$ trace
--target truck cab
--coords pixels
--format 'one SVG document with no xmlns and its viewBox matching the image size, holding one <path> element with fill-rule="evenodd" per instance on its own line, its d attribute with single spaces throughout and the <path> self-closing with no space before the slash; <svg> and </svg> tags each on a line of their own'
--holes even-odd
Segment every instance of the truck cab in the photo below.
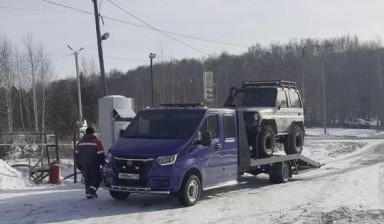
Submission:
<svg viewBox="0 0 384 224">
<path fill-rule="evenodd" d="M 185 107 L 172 107 L 156 109 L 147 109 L 140 111 L 110 149 L 107 156 L 107 163 L 104 167 L 104 188 L 108 190 L 113 198 L 124 199 L 128 197 L 130 193 L 150 193 L 171 194 L 177 196 L 182 205 L 192 205 L 196 203 L 203 189 L 213 188 L 217 186 L 224 185 L 236 181 L 239 172 L 238 159 L 238 128 L 236 112 L 234 109 L 219 109 L 191 106 Z"/>
</svg>

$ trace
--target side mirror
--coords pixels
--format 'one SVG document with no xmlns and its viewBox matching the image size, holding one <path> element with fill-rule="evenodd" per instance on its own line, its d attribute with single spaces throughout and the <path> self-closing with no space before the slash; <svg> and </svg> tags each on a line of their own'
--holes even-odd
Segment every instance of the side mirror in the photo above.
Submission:
<svg viewBox="0 0 384 224">
<path fill-rule="evenodd" d="M 208 131 L 204 131 L 201 133 L 202 141 L 201 139 L 201 144 L 204 146 L 210 146 L 212 142 L 211 134 L 212 133 Z"/>
</svg>

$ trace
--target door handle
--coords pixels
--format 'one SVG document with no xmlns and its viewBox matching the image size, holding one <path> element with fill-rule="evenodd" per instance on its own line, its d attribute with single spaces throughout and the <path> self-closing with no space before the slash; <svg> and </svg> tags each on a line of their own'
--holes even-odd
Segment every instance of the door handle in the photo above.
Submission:
<svg viewBox="0 0 384 224">
<path fill-rule="evenodd" d="M 220 150 L 222 146 L 220 145 L 222 144 L 218 143 L 215 145 L 215 149 L 218 150 Z"/>
</svg>

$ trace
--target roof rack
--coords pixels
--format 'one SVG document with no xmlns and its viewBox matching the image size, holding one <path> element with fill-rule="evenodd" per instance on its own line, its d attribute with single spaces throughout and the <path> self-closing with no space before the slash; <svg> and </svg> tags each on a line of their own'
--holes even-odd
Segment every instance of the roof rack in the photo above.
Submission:
<svg viewBox="0 0 384 224">
<path fill-rule="evenodd" d="M 202 103 L 171 103 L 161 104 L 161 106 L 171 108 L 200 108 L 205 107 L 204 103 L 200 102 Z"/>
<path fill-rule="evenodd" d="M 256 87 L 269 86 L 286 88 L 293 89 L 297 89 L 296 84 L 296 82 L 280 80 L 270 80 L 266 81 L 247 81 L 243 82 L 242 87 L 243 88 L 252 87 Z"/>
</svg>

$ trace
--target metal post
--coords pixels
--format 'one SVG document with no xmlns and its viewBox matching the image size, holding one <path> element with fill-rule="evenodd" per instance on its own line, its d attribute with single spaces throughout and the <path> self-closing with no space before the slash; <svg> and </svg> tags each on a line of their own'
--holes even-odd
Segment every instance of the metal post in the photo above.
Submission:
<svg viewBox="0 0 384 224">
<path fill-rule="evenodd" d="M 153 98 L 154 98 L 153 85 L 153 60 L 151 56 L 150 60 L 150 64 L 151 78 L 151 105 L 152 109 L 154 107 L 154 103 Z"/>
<path fill-rule="evenodd" d="M 326 79 L 325 78 L 325 56 L 323 53 L 322 66 L 322 86 L 323 104 L 323 118 L 324 130 L 324 134 L 327 134 L 327 118 L 326 114 L 327 114 L 326 100 L 325 83 Z"/>
<path fill-rule="evenodd" d="M 151 52 L 149 56 L 150 60 L 150 64 L 151 80 L 151 106 L 153 109 L 154 105 L 154 92 L 153 88 L 154 90 L 153 85 L 153 58 L 157 57 L 156 56 L 156 54 L 152 53 Z"/>
<path fill-rule="evenodd" d="M 380 94 L 380 98 L 379 111 L 377 117 L 377 126 L 379 129 L 379 125 L 381 130 L 382 129 L 382 125 L 383 111 L 383 98 L 382 85 L 381 68 L 381 57 L 380 52 L 379 50 L 378 57 L 378 69 L 379 83 L 380 89 L 379 87 Z"/>
<path fill-rule="evenodd" d="M 60 160 L 59 156 L 59 152 L 58 137 L 56 132 L 55 135 L 55 148 L 56 160 L 59 161 Z"/>
<path fill-rule="evenodd" d="M 101 42 L 102 41 L 101 37 L 99 19 L 99 15 L 97 3 L 97 0 L 92 0 L 94 4 L 94 11 L 96 27 L 97 43 L 98 47 L 99 61 L 100 67 L 101 79 L 103 91 L 104 96 L 107 96 L 108 94 L 108 93 L 105 76 L 105 71 L 104 67 L 103 54 Z"/>
<path fill-rule="evenodd" d="M 81 123 L 83 122 L 82 105 L 81 95 L 80 78 L 79 74 L 78 57 L 78 53 L 76 50 L 74 54 L 75 56 L 76 69 L 77 81 L 78 96 L 79 112 L 79 118 Z"/>
<path fill-rule="evenodd" d="M 302 101 L 305 102 L 304 93 L 304 74 L 305 76 L 304 71 L 304 59 L 305 51 L 306 47 L 303 47 L 302 50 L 301 66 L 301 72 L 302 72 L 301 76 L 302 74 L 301 81 L 301 90 L 302 94 L 301 95 L 302 97 Z"/>
<path fill-rule="evenodd" d="M 76 151 L 75 153 L 76 149 L 76 133 L 74 133 L 73 136 L 73 142 L 74 146 L 73 144 L 74 150 L 73 150 L 74 166 L 74 183 L 77 183 L 77 166 Z"/>
</svg>

